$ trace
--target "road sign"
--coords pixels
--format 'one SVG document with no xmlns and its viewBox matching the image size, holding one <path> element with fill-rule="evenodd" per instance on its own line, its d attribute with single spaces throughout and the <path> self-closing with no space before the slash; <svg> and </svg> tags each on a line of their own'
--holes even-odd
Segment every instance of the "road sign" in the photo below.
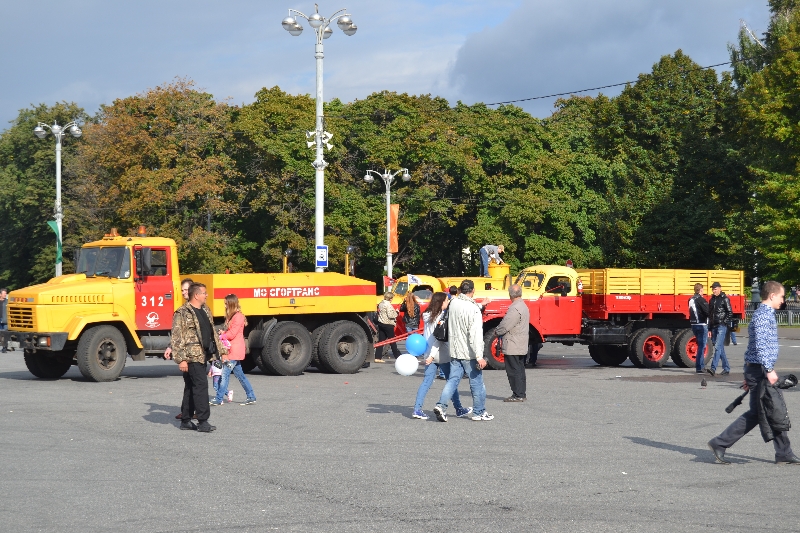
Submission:
<svg viewBox="0 0 800 533">
<path fill-rule="evenodd" d="M 328 245 L 320 245 L 316 247 L 316 267 L 324 268 L 328 268 Z"/>
</svg>

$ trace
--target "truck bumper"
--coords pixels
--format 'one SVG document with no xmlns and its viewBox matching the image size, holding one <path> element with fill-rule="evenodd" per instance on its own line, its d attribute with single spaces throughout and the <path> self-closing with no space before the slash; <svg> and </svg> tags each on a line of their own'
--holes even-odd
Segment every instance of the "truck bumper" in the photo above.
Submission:
<svg viewBox="0 0 800 533">
<path fill-rule="evenodd" d="M 19 343 L 21 349 L 34 352 L 39 351 L 59 351 L 63 350 L 68 338 L 68 333 L 64 332 L 26 332 L 10 331 L 0 331 L 0 337 L 4 345 L 9 341 L 14 341 Z"/>
</svg>

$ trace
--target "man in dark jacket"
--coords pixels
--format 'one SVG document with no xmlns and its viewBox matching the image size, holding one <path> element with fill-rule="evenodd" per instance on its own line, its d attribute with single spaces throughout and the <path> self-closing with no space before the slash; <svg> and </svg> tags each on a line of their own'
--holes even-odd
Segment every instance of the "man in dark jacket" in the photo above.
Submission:
<svg viewBox="0 0 800 533">
<path fill-rule="evenodd" d="M 711 343 L 714 347 L 714 353 L 711 368 L 706 371 L 714 377 L 718 362 L 721 358 L 723 368 L 721 375 L 727 375 L 730 371 L 730 367 L 725 353 L 724 342 L 727 330 L 727 325 L 732 317 L 732 310 L 730 300 L 722 290 L 719 282 L 712 283 L 712 291 L 713 295 L 709 302 L 709 323 L 711 334 Z"/>
<path fill-rule="evenodd" d="M 526 398 L 526 387 L 525 360 L 529 347 L 529 325 L 530 319 L 528 307 L 522 299 L 522 290 L 519 284 L 510 285 L 509 294 L 512 302 L 502 320 L 495 330 L 495 336 L 502 338 L 502 351 L 504 355 L 506 372 L 513 395 L 507 398 L 503 402 L 524 402 Z"/>
<path fill-rule="evenodd" d="M 696 283 L 694 287 L 695 294 L 690 298 L 689 303 L 690 324 L 697 341 L 696 373 L 703 373 L 706 346 L 708 335 L 708 319 L 709 309 L 708 304 L 703 296 L 704 288 L 702 284 Z"/>
<path fill-rule="evenodd" d="M 779 282 L 767 281 L 761 291 L 762 303 L 754 313 L 748 328 L 748 344 L 745 354 L 744 377 L 743 389 L 750 391 L 750 408 L 719 435 L 708 442 L 717 463 L 730 464 L 724 457 L 726 450 L 759 424 L 759 384 L 766 378 L 771 386 L 778 382 L 778 376 L 774 369 L 778 356 L 778 345 L 777 324 L 774 313 L 784 301 L 784 288 Z M 793 453 L 787 432 L 773 431 L 776 464 L 800 464 L 800 459 Z"/>
</svg>

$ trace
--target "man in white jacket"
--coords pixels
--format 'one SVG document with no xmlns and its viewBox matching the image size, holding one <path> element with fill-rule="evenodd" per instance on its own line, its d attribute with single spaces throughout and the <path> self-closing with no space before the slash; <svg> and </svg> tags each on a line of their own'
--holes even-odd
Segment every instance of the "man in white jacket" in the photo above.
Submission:
<svg viewBox="0 0 800 533">
<path fill-rule="evenodd" d="M 474 409 L 472 419 L 476 421 L 491 421 L 494 417 L 485 410 L 486 391 L 481 370 L 488 364 L 483 357 L 483 334 L 481 309 L 473 299 L 474 291 L 474 284 L 470 279 L 461 282 L 459 294 L 450 301 L 449 308 L 448 331 L 451 362 L 450 374 L 439 401 L 434 409 L 437 419 L 443 422 L 447 421 L 447 404 L 457 387 L 464 373 L 468 374 Z"/>
</svg>

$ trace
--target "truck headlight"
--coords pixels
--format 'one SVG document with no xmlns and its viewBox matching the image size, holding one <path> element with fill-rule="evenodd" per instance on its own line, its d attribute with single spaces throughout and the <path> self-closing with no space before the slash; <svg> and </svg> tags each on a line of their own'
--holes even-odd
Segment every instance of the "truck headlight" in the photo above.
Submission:
<svg viewBox="0 0 800 533">
<path fill-rule="evenodd" d="M 49 347 L 51 343 L 50 341 L 50 337 L 49 336 L 45 336 L 43 337 L 39 337 L 37 343 L 40 346 L 45 346 Z"/>
</svg>

